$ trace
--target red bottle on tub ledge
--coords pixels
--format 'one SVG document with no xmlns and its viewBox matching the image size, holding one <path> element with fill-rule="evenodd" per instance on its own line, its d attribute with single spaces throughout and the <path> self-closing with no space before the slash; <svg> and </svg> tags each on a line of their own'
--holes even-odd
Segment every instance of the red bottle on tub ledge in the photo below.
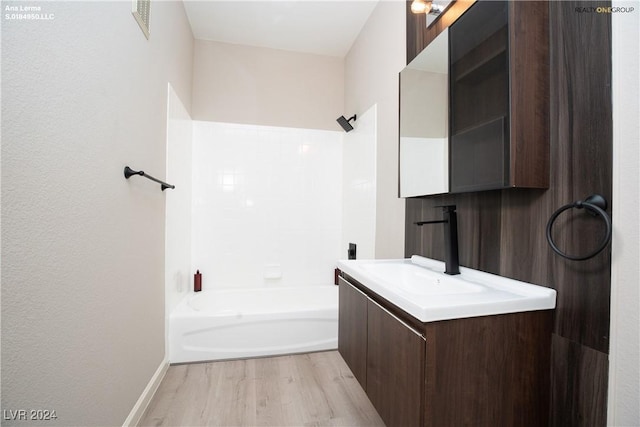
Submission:
<svg viewBox="0 0 640 427">
<path fill-rule="evenodd" d="M 202 276 L 198 269 L 197 271 L 194 275 L 194 292 L 201 292 Z"/>
</svg>

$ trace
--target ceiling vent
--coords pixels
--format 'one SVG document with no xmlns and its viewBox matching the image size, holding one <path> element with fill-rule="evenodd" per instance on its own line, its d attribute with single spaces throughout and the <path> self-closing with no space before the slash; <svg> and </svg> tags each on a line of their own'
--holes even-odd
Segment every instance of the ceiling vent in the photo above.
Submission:
<svg viewBox="0 0 640 427">
<path fill-rule="evenodd" d="M 134 17 L 138 23 L 146 38 L 149 39 L 150 33 L 149 28 L 150 10 L 150 6 L 151 0 L 133 0 L 133 8 L 132 13 Z"/>
</svg>

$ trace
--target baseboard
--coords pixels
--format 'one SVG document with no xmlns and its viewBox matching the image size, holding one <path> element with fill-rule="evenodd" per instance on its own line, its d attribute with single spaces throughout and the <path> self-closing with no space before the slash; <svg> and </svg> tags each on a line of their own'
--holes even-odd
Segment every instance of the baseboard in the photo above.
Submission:
<svg viewBox="0 0 640 427">
<path fill-rule="evenodd" d="M 161 363 L 156 371 L 147 385 L 126 419 L 123 424 L 123 427 L 134 427 L 138 425 L 153 396 L 157 390 L 168 369 L 169 365 L 168 359 L 164 359 Z"/>
</svg>

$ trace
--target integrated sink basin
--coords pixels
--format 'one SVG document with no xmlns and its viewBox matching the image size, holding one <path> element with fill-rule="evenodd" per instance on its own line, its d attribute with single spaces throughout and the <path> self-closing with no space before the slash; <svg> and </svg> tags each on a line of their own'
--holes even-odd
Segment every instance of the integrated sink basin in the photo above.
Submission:
<svg viewBox="0 0 640 427">
<path fill-rule="evenodd" d="M 363 263 L 359 267 L 368 274 L 380 280 L 384 281 L 388 278 L 393 278 L 393 283 L 396 289 L 409 294 L 434 296 L 439 295 L 446 295 L 472 293 L 481 292 L 484 288 L 480 285 L 456 278 L 456 276 L 450 276 L 439 273 L 434 274 L 434 272 L 418 265 L 406 262 L 383 261 Z"/>
<path fill-rule="evenodd" d="M 411 259 L 377 260 L 342 260 L 337 263 L 338 268 L 361 284 L 423 322 L 520 312 L 551 309 L 555 308 L 556 293 L 554 289 L 523 282 L 471 269 L 460 267 L 460 274 L 453 276 L 444 274 L 445 266 L 443 262 L 414 255 Z"/>
</svg>

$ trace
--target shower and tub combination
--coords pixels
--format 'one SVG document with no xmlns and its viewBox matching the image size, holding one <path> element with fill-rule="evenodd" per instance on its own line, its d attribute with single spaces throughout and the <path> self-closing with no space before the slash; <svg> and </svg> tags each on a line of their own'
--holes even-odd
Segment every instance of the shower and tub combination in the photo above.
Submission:
<svg viewBox="0 0 640 427">
<path fill-rule="evenodd" d="M 172 363 L 179 363 L 212 360 L 220 360 L 306 352 L 333 349 L 337 348 L 337 321 L 338 294 L 336 285 L 208 290 L 188 295 L 172 313 L 170 323 L 170 354 Z"/>
<path fill-rule="evenodd" d="M 202 274 L 202 292 L 183 291 L 180 299 L 169 315 L 169 355 L 171 363 L 181 363 L 274 355 L 333 349 L 337 348 L 338 314 L 338 287 L 333 284 L 336 260 L 344 256 L 342 245 L 342 154 L 343 132 L 325 131 L 193 121 L 192 141 L 191 260 L 193 272 L 198 268 Z"/>
</svg>

